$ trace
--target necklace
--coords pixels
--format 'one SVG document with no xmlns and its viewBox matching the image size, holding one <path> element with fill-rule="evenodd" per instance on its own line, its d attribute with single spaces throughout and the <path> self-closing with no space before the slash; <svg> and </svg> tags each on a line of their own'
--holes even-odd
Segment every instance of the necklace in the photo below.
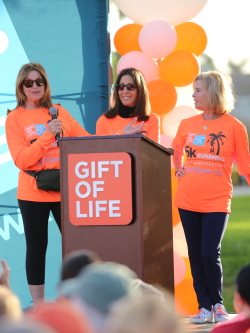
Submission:
<svg viewBox="0 0 250 333">
<path fill-rule="evenodd" d="M 209 120 L 209 121 L 204 119 L 203 115 L 202 114 L 203 124 L 204 122 L 203 129 L 206 130 L 207 130 L 209 125 L 213 120 L 214 119 Z M 206 123 L 207 122 L 209 123 Z"/>
</svg>

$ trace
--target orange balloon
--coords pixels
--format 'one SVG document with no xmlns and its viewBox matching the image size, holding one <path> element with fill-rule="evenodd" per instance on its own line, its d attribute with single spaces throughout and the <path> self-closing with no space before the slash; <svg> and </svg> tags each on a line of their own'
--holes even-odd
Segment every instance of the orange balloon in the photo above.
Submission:
<svg viewBox="0 0 250 333">
<path fill-rule="evenodd" d="M 172 223 L 173 227 L 177 225 L 180 221 L 180 218 L 178 209 L 175 205 L 174 207 L 174 202 L 176 194 L 177 188 L 178 179 L 175 176 L 175 169 L 171 169 L 171 178 L 172 196 Z"/>
<path fill-rule="evenodd" d="M 160 116 L 164 115 L 170 111 L 175 107 L 177 100 L 177 93 L 175 88 L 173 85 L 166 81 L 161 79 L 157 79 L 149 82 L 148 87 L 150 102 L 153 112 L 159 115 Z"/>
<path fill-rule="evenodd" d="M 207 36 L 205 30 L 199 25 L 195 23 L 191 22 L 186 22 L 175 26 L 175 29 L 177 33 L 177 42 L 176 46 L 174 50 L 185 50 L 195 54 L 197 56 L 198 56 L 203 53 L 207 45 Z"/>
<path fill-rule="evenodd" d="M 139 39 L 139 34 L 143 26 L 142 26 L 138 24 L 127 24 L 119 29 L 116 33 L 114 37 L 114 44 L 117 51 L 120 55 L 123 55 L 131 51 L 142 51 L 140 47 L 138 39 Z"/>
<path fill-rule="evenodd" d="M 189 258 L 187 258 L 183 257 L 184 260 L 186 264 L 186 274 L 184 278 L 185 279 L 192 278 L 192 276 L 190 264 Z"/>
<path fill-rule="evenodd" d="M 183 50 L 178 50 L 173 52 L 162 60 L 159 68 L 160 72 L 160 78 L 161 78 L 169 82 L 174 86 L 179 87 L 185 86 L 191 84 L 196 76 L 199 74 L 200 68 L 198 61 L 195 55 L 187 51 Z"/>
<path fill-rule="evenodd" d="M 185 279 L 175 287 L 175 302 L 176 310 L 179 314 L 186 315 L 193 315 L 197 313 L 198 309 L 198 304 L 196 294 L 193 288 L 193 280 L 194 279 L 190 278 L 189 279 Z"/>
</svg>

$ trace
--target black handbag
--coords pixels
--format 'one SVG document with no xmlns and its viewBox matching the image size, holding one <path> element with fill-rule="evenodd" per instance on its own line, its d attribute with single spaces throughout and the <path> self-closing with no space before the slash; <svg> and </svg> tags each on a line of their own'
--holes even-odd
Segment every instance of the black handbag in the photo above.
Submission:
<svg viewBox="0 0 250 333">
<path fill-rule="evenodd" d="M 37 186 L 40 190 L 49 191 L 60 191 L 60 169 L 45 169 L 47 170 L 42 170 L 37 172 L 35 171 L 23 170 L 23 171 L 36 179 Z"/>
</svg>

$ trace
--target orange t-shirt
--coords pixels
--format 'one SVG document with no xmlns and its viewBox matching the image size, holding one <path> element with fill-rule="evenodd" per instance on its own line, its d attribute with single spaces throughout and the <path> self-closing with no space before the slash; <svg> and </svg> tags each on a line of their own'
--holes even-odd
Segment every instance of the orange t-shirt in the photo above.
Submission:
<svg viewBox="0 0 250 333">
<path fill-rule="evenodd" d="M 46 108 L 30 110 L 19 107 L 9 114 L 6 121 L 6 134 L 8 146 L 15 165 L 20 169 L 18 184 L 17 198 L 23 200 L 43 202 L 51 202 L 60 201 L 60 192 L 38 190 L 35 179 L 21 170 L 31 170 L 39 171 L 45 169 L 60 169 L 60 163 L 59 149 L 55 141 L 55 136 L 47 131 L 47 122 L 51 120 L 51 116 Z M 86 136 L 90 135 L 70 114 L 70 113 L 59 105 L 54 105 L 58 110 L 58 118 L 64 124 L 63 133 L 63 137 Z"/>
<path fill-rule="evenodd" d="M 246 128 L 239 120 L 229 114 L 225 114 L 219 118 L 206 123 L 208 128 L 206 131 L 203 127 L 205 123 L 201 114 L 199 115 L 182 120 L 175 138 L 172 147 L 181 154 L 186 154 L 186 160 L 185 165 L 186 169 L 186 173 L 178 182 L 175 204 L 177 207 L 188 210 L 200 212 L 225 212 L 230 213 L 231 200 L 232 196 L 232 183 L 231 178 L 233 162 L 235 160 L 237 165 L 239 174 L 245 176 L 250 185 L 250 164 L 249 143 Z"/>
<path fill-rule="evenodd" d="M 132 121 L 133 118 L 123 118 L 118 115 L 113 118 L 106 118 L 104 114 L 97 120 L 96 127 L 96 134 L 99 135 L 106 134 L 120 130 L 120 129 L 125 127 L 128 123 Z M 142 134 L 157 142 L 160 142 L 160 137 L 159 118 L 156 114 L 152 113 L 151 114 L 149 118 L 145 123 L 145 125 L 142 129 L 142 131 L 146 131 L 147 132 Z M 140 123 L 140 121 L 138 121 L 134 124 L 136 125 Z"/>
</svg>

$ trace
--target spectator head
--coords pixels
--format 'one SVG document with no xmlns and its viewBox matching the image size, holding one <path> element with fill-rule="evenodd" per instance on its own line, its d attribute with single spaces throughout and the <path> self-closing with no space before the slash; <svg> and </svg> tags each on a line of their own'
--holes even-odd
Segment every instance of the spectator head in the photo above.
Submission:
<svg viewBox="0 0 250 333">
<path fill-rule="evenodd" d="M 175 313 L 172 297 L 170 295 L 166 297 L 167 303 L 165 304 L 159 302 L 156 298 L 149 295 L 142 297 L 128 297 L 121 300 L 114 305 L 111 310 L 105 326 L 104 332 L 107 333 L 180 333 L 181 331 L 180 323 Z"/>
<path fill-rule="evenodd" d="M 83 268 L 89 264 L 96 262 L 101 261 L 100 257 L 96 254 L 93 252 L 86 250 L 78 250 L 80 251 L 76 251 L 72 252 L 65 257 L 62 264 L 61 273 L 61 281 L 63 281 L 69 279 L 74 278 L 78 275 L 82 268 Z"/>
<path fill-rule="evenodd" d="M 43 303 L 35 307 L 27 313 L 27 317 L 34 322 L 38 322 L 47 326 L 54 330 L 58 333 L 89 333 L 91 332 L 89 324 L 86 318 L 71 304 L 67 300 L 62 302 L 50 303 Z"/>
<path fill-rule="evenodd" d="M 146 283 L 139 279 L 135 279 L 131 281 L 131 286 L 136 289 L 137 289 L 138 293 L 142 295 L 141 296 L 149 295 L 154 297 L 159 300 L 163 302 L 165 302 L 164 295 L 164 293 L 152 285 Z"/>
<path fill-rule="evenodd" d="M 76 278 L 61 283 L 61 293 L 67 297 L 72 297 L 76 296 L 89 305 L 102 313 L 106 314 L 112 304 L 121 298 L 134 292 L 131 286 L 131 279 L 136 279 L 136 274 L 126 266 L 115 263 L 107 262 L 103 262 L 99 263 L 93 263 L 84 268 Z"/>
<path fill-rule="evenodd" d="M 241 269 L 236 279 L 236 289 L 234 299 L 234 306 L 236 311 L 239 312 L 244 310 L 245 307 L 250 308 L 250 282 L 249 284 L 250 278 L 250 263 L 242 268 Z"/>
<path fill-rule="evenodd" d="M 17 323 L 12 321 L 4 320 L 6 321 L 1 322 L 1 327 L 0 332 L 3 333 L 59 333 L 47 326 L 36 322 L 35 323 L 28 320 L 24 320 L 20 322 Z"/>
<path fill-rule="evenodd" d="M 13 294 L 10 289 L 2 285 L 0 285 L 0 319 L 2 319 L 2 317 L 6 317 L 12 320 L 16 321 L 21 320 L 22 316 L 22 312 L 20 302 L 16 295 Z"/>
</svg>

